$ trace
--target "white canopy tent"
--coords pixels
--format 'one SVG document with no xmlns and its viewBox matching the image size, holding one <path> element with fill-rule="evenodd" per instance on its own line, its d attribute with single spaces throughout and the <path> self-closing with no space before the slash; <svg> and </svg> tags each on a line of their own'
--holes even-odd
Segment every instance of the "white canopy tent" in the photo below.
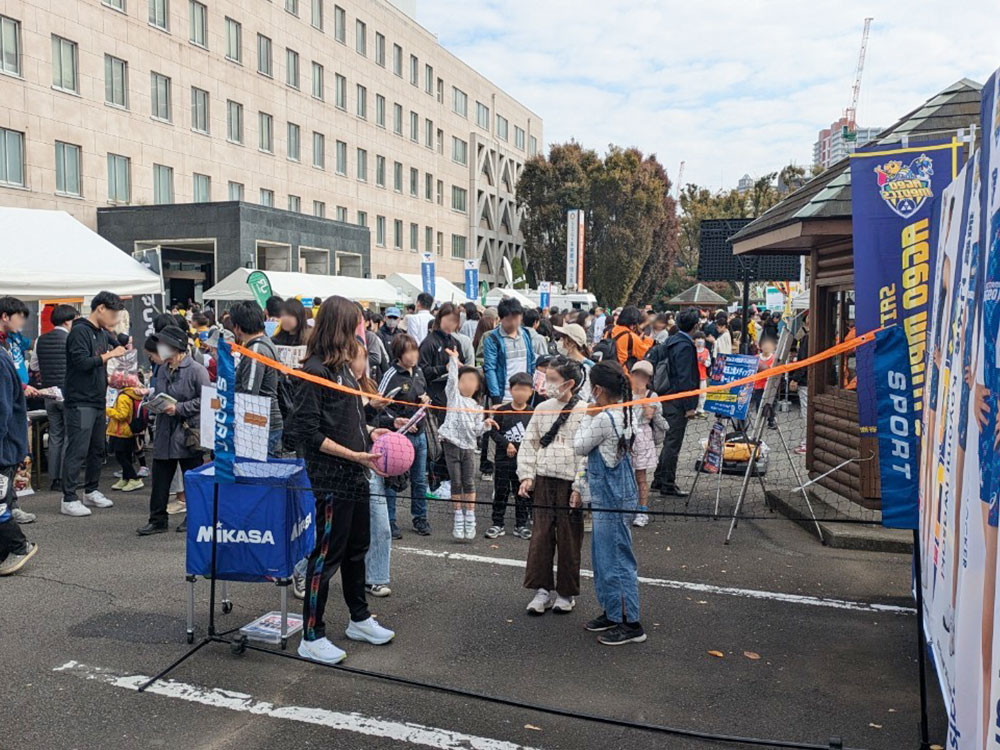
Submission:
<svg viewBox="0 0 1000 750">
<path fill-rule="evenodd" d="M 300 295 L 304 298 L 342 296 L 355 301 L 373 302 L 380 305 L 394 305 L 409 299 L 408 295 L 384 280 L 290 272 L 265 271 L 274 294 L 286 298 Z M 205 300 L 231 301 L 253 299 L 253 295 L 246 281 L 253 269 L 239 268 L 204 293 Z"/>
<path fill-rule="evenodd" d="M 805 289 L 792 297 L 791 302 L 791 306 L 792 310 L 805 310 L 810 308 L 810 293 L 808 289 Z"/>
<path fill-rule="evenodd" d="M 537 303 L 520 291 L 510 288 L 495 287 L 486 294 L 486 302 L 487 306 L 495 307 L 505 298 L 512 298 L 517 300 L 524 308 L 537 308 Z"/>
<path fill-rule="evenodd" d="M 0 274 L 0 295 L 14 296 L 24 301 L 91 297 L 104 289 L 123 296 L 161 293 L 160 277 L 64 211 L 0 207 L 0 233 L 4 268 Z"/>
<path fill-rule="evenodd" d="M 464 290 L 443 277 L 435 276 L 435 301 L 439 303 L 447 302 L 462 303 L 468 301 Z M 408 299 L 413 300 L 423 289 L 421 276 L 417 274 L 396 273 L 389 276 L 387 280 L 390 285 L 400 288 Z"/>
</svg>

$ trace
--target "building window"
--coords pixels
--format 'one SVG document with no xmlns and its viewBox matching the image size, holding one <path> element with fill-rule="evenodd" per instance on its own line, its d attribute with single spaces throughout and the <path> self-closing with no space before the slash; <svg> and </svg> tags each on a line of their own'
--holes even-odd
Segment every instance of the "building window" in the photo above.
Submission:
<svg viewBox="0 0 1000 750">
<path fill-rule="evenodd" d="M 467 157 L 468 145 L 466 141 L 453 136 L 452 141 L 453 148 L 452 151 L 452 160 L 464 166 L 467 165 Z"/>
<path fill-rule="evenodd" d="M 192 86 L 191 93 L 191 127 L 194 131 L 206 134 L 209 134 L 209 92 Z"/>
<path fill-rule="evenodd" d="M 263 112 L 259 112 L 259 150 L 268 153 L 273 153 L 273 119 L 272 115 Z"/>
<path fill-rule="evenodd" d="M 385 38 L 383 34 L 376 32 L 375 37 L 375 62 L 380 66 L 385 67 Z"/>
<path fill-rule="evenodd" d="M 325 134 L 313 131 L 313 166 L 321 169 L 325 169 Z"/>
<path fill-rule="evenodd" d="M 357 116 L 363 119 L 367 119 L 367 92 L 366 87 L 358 84 L 356 88 L 357 99 L 356 108 Z"/>
<path fill-rule="evenodd" d="M 383 188 L 385 187 L 385 166 L 386 164 L 385 157 L 381 155 L 376 155 L 376 186 Z"/>
<path fill-rule="evenodd" d="M 295 212 L 301 212 L 301 200 L 300 196 L 288 194 L 288 210 Z"/>
<path fill-rule="evenodd" d="M 433 228 L 428 225 L 425 229 L 425 236 L 424 240 L 425 244 L 425 252 L 432 252 L 433 244 Z"/>
<path fill-rule="evenodd" d="M 533 136 L 529 136 L 529 156 L 535 156 L 538 150 L 537 139 Z"/>
<path fill-rule="evenodd" d="M 451 257 L 454 259 L 466 259 L 466 238 L 464 235 L 452 234 L 452 248 Z"/>
<path fill-rule="evenodd" d="M 467 209 L 467 193 L 466 189 L 452 185 L 452 197 L 451 206 L 453 210 L 465 213 Z"/>
<path fill-rule="evenodd" d="M 434 185 L 433 176 L 431 173 L 425 173 L 425 199 L 428 201 L 433 201 L 433 183 Z"/>
<path fill-rule="evenodd" d="M 468 98 L 466 93 L 456 87 L 453 87 L 453 111 L 463 117 L 468 117 Z"/>
<path fill-rule="evenodd" d="M 443 240 L 444 234 L 441 232 L 437 232 L 436 237 L 436 254 L 439 256 L 443 256 Z"/>
<path fill-rule="evenodd" d="M 509 124 L 507 119 L 497 114 L 496 117 L 496 134 L 498 138 L 504 141 L 508 141 Z"/>
<path fill-rule="evenodd" d="M 259 202 L 261 206 L 274 207 L 274 191 L 272 190 L 261 188 L 259 192 Z"/>
<path fill-rule="evenodd" d="M 320 218 L 325 218 L 325 202 L 317 200 L 313 200 L 313 215 Z"/>
<path fill-rule="evenodd" d="M 130 158 L 110 153 L 107 155 L 108 177 L 108 202 L 127 204 L 130 200 Z M 0 171 L 4 164 L 0 160 Z M 4 180 L 2 174 L 0 174 L 0 181 Z"/>
<path fill-rule="evenodd" d="M 339 6 L 335 6 L 334 13 L 335 11 L 335 39 L 339 42 L 346 43 L 346 13 L 344 9 Z"/>
<path fill-rule="evenodd" d="M 103 4 L 118 11 L 125 12 L 125 0 L 103 0 Z"/>
<path fill-rule="evenodd" d="M 359 148 L 357 150 L 357 179 L 360 181 L 367 181 L 367 150 Z"/>
<path fill-rule="evenodd" d="M 380 127 L 385 127 L 385 97 L 379 94 L 376 94 L 376 124 Z"/>
<path fill-rule="evenodd" d="M 153 166 L 154 192 L 154 204 L 170 204 L 174 202 L 173 179 L 173 167 L 155 164 Z"/>
<path fill-rule="evenodd" d="M 419 252 L 419 225 L 415 223 L 410 223 L 410 252 Z"/>
<path fill-rule="evenodd" d="M 226 51 L 226 58 L 232 61 L 242 63 L 242 28 L 240 23 L 231 18 L 227 17 L 225 21 Z"/>
<path fill-rule="evenodd" d="M 314 61 L 312 63 L 312 96 L 320 100 L 325 100 L 324 66 Z"/>
<path fill-rule="evenodd" d="M 436 200 L 437 204 L 443 206 L 444 184 L 443 180 L 437 180 L 436 185 Z"/>
<path fill-rule="evenodd" d="M 230 181 L 228 184 L 228 196 L 230 201 L 242 201 L 244 198 L 244 184 L 238 182 Z"/>
<path fill-rule="evenodd" d="M 415 168 L 410 168 L 410 195 L 413 197 L 418 197 L 419 193 L 419 170 Z"/>
<path fill-rule="evenodd" d="M 418 58 L 414 55 L 410 55 L 410 83 L 414 86 L 419 86 L 419 63 Z"/>
<path fill-rule="evenodd" d="M 399 162 L 394 162 L 394 190 L 401 193 L 403 189 L 403 165 Z"/>
<path fill-rule="evenodd" d="M 385 239 L 385 224 L 386 220 L 384 216 L 376 216 L 376 245 L 380 247 L 385 247 L 386 242 Z"/>
<path fill-rule="evenodd" d="M 53 34 L 52 39 L 52 59 L 53 87 L 68 92 L 78 93 L 78 52 L 76 43 Z"/>
<path fill-rule="evenodd" d="M 151 72 L 151 116 L 156 119 L 162 120 L 167 122 L 171 121 L 171 78 L 155 72 Z"/>
<path fill-rule="evenodd" d="M 190 0 L 189 4 L 190 10 L 190 41 L 195 44 L 207 48 L 207 7 L 196 0 Z"/>
<path fill-rule="evenodd" d="M 259 33 L 257 37 L 258 72 L 269 77 L 273 75 L 272 54 L 272 44 L 271 39 Z"/>
<path fill-rule="evenodd" d="M 243 127 L 243 105 L 234 101 L 228 99 L 227 104 L 227 139 L 233 143 L 244 144 Z"/>
<path fill-rule="evenodd" d="M 525 147 L 525 131 L 521 128 L 515 125 L 514 130 L 514 137 L 515 147 L 523 151 Z"/>
<path fill-rule="evenodd" d="M 402 130 L 403 110 L 401 104 L 394 103 L 393 114 L 393 132 L 398 135 L 402 135 Z"/>
<path fill-rule="evenodd" d="M 296 162 L 300 161 L 300 128 L 298 124 L 287 122 L 287 158 Z"/>
<path fill-rule="evenodd" d="M 296 89 L 300 89 L 299 56 L 297 52 L 291 49 L 286 49 L 286 82 L 288 86 Z"/>
<path fill-rule="evenodd" d="M 347 100 L 346 99 L 346 78 L 339 74 L 335 74 L 335 105 L 341 109 L 346 109 Z"/>
<path fill-rule="evenodd" d="M 489 130 L 490 126 L 490 115 L 489 108 L 478 100 L 476 103 L 476 125 L 484 129 Z"/>
<path fill-rule="evenodd" d="M 402 77 L 402 63 L 403 53 L 402 48 L 397 44 L 393 44 L 393 71 L 395 75 Z"/>
<path fill-rule="evenodd" d="M 428 95 L 433 95 L 434 91 L 434 75 L 433 68 L 430 64 L 425 64 L 425 90 Z"/>
<path fill-rule="evenodd" d="M 193 173 L 193 202 L 198 203 L 211 201 L 211 178 L 207 175 L 197 173 Z"/>
<path fill-rule="evenodd" d="M 346 176 L 347 172 L 347 143 L 339 140 L 336 143 L 336 170 L 337 174 Z"/>
<path fill-rule="evenodd" d="M 434 145 L 434 130 L 433 123 L 430 119 L 425 119 L 425 146 L 430 149 L 433 149 Z"/>
<path fill-rule="evenodd" d="M 410 111 L 410 140 L 414 142 L 419 142 L 420 137 L 419 128 L 419 117 L 416 112 Z"/>
<path fill-rule="evenodd" d="M 323 6 L 324 0 L 311 0 L 311 25 L 319 30 L 323 30 L 324 22 Z"/>
<path fill-rule="evenodd" d="M 127 62 L 109 55 L 105 55 L 105 100 L 107 104 L 128 109 L 128 85 Z"/>
<path fill-rule="evenodd" d="M 164 30 L 168 30 L 168 21 L 169 17 L 168 8 L 168 0 L 148 0 L 148 18 L 149 24 Z"/>
<path fill-rule="evenodd" d="M 367 227 L 367 211 L 358 210 L 356 223 L 358 226 Z"/>
<path fill-rule="evenodd" d="M 81 179 L 81 150 L 79 146 L 56 141 L 55 145 L 56 193 L 75 196 L 82 196 Z"/>
<path fill-rule="evenodd" d="M 367 55 L 367 33 L 366 24 L 359 19 L 356 22 L 356 51 L 362 55 Z"/>
<path fill-rule="evenodd" d="M 437 153 L 443 155 L 444 153 L 444 131 L 439 128 L 436 133 Z"/>
<path fill-rule="evenodd" d="M 394 239 L 393 248 L 402 251 L 403 239 L 403 221 L 398 219 L 394 220 Z"/>
<path fill-rule="evenodd" d="M 344 206 L 336 206 L 336 220 L 340 222 L 347 223 L 347 208 Z"/>
<path fill-rule="evenodd" d="M 0 71 L 12 75 L 21 76 L 20 28 L 20 23 L 13 19 L 0 15 Z"/>
<path fill-rule="evenodd" d="M 290 13 L 297 17 L 299 14 L 299 0 L 285 0 L 285 10 Z"/>
<path fill-rule="evenodd" d="M 441 77 L 437 78 L 436 90 L 436 96 L 438 103 L 443 103 L 444 97 L 444 81 Z"/>
</svg>

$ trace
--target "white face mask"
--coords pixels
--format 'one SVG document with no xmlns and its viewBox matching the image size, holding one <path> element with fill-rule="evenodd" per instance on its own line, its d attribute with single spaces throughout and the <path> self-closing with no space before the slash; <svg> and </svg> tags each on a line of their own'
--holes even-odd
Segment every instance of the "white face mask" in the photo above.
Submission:
<svg viewBox="0 0 1000 750">
<path fill-rule="evenodd" d="M 545 386 L 545 394 L 548 398 L 559 399 L 565 392 L 566 382 L 557 384 L 546 381 Z"/>
<path fill-rule="evenodd" d="M 568 356 L 568 351 L 563 341 L 564 340 L 559 339 L 556 343 L 557 352 L 563 356 Z"/>
<path fill-rule="evenodd" d="M 699 339 L 695 342 L 696 344 L 697 349 L 701 350 L 702 349 L 703 349 L 705 345 L 704 341 Z"/>
<path fill-rule="evenodd" d="M 167 345 L 162 343 L 157 343 L 157 353 L 160 358 L 165 361 L 169 359 L 173 356 L 175 352 L 173 348 Z"/>
</svg>

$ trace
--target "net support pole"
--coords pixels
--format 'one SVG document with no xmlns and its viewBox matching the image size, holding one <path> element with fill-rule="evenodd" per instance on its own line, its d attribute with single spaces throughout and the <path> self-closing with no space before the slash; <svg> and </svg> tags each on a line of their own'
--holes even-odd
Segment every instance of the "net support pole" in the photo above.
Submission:
<svg viewBox="0 0 1000 750">
<path fill-rule="evenodd" d="M 913 564 L 917 609 L 917 626 L 918 664 L 920 688 L 920 750 L 930 750 L 928 721 L 928 702 L 926 676 L 926 644 L 923 619 L 923 599 L 921 578 L 920 541 L 918 529 L 913 529 Z"/>
</svg>

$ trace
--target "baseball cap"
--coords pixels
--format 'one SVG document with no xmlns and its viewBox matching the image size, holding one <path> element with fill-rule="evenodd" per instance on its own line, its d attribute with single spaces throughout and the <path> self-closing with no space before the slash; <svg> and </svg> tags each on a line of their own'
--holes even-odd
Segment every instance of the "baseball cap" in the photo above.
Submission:
<svg viewBox="0 0 1000 750">
<path fill-rule="evenodd" d="M 649 377 L 652 377 L 654 373 L 654 368 L 651 362 L 644 360 L 639 360 L 633 364 L 631 371 L 632 373 L 641 372 L 645 374 Z"/>
<path fill-rule="evenodd" d="M 401 318 L 401 313 L 398 307 L 391 307 L 386 310 L 385 315 L 386 318 L 394 317 L 395 318 Z"/>
<path fill-rule="evenodd" d="M 576 323 L 572 323 L 562 326 L 552 326 L 556 332 L 573 340 L 576 345 L 581 348 L 585 347 L 587 342 L 586 333 L 582 326 Z"/>
</svg>

